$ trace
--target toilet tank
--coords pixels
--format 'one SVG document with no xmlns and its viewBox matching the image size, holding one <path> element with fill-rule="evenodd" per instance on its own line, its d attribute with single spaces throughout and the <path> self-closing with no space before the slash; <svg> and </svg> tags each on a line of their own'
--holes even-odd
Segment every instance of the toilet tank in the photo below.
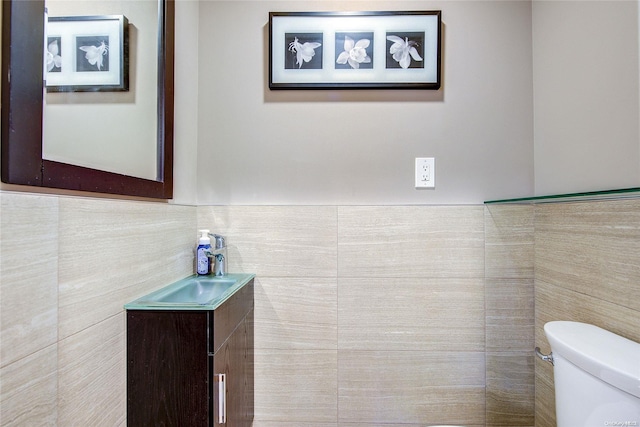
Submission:
<svg viewBox="0 0 640 427">
<path fill-rule="evenodd" d="M 553 321 L 545 324 L 544 329 L 553 353 L 557 427 L 640 426 L 640 344 L 590 324 L 567 321 Z"/>
</svg>

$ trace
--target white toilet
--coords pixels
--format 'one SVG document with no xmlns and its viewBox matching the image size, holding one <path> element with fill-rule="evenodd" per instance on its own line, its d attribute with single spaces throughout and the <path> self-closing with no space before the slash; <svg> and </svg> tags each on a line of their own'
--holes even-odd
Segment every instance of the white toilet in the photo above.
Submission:
<svg viewBox="0 0 640 427">
<path fill-rule="evenodd" d="M 557 427 L 600 426 L 640 426 L 640 344 L 617 335 L 593 325 L 567 321 L 553 321 L 545 324 L 544 330 L 551 347 L 552 354 L 546 358 L 554 365 L 554 374 Z M 540 357 L 539 349 L 535 349 Z"/>
</svg>

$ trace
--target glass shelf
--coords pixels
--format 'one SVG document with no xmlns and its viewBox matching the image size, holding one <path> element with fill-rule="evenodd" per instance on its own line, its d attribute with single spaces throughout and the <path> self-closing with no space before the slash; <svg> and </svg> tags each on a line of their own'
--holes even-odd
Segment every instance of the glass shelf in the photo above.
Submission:
<svg viewBox="0 0 640 427">
<path fill-rule="evenodd" d="M 625 199 L 640 198 L 640 187 L 620 189 L 574 193 L 530 197 L 507 199 L 485 201 L 485 205 L 496 204 L 530 204 L 553 203 L 563 202 L 586 201 L 597 201 L 604 200 Z"/>
</svg>

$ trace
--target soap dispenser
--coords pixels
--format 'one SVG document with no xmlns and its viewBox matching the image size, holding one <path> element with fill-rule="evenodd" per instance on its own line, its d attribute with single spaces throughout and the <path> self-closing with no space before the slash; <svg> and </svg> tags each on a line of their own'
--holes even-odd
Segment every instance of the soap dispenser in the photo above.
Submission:
<svg viewBox="0 0 640 427">
<path fill-rule="evenodd" d="M 210 265 L 209 254 L 211 250 L 211 242 L 209 236 L 209 230 L 199 230 L 200 235 L 198 243 L 196 254 L 197 262 L 197 275 L 206 275 L 210 274 Z"/>
</svg>

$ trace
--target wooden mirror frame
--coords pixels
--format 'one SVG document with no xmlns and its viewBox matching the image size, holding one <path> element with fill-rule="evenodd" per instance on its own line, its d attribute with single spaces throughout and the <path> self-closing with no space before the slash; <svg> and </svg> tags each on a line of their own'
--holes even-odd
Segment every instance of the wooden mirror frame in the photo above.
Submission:
<svg viewBox="0 0 640 427">
<path fill-rule="evenodd" d="M 158 175 L 158 180 L 150 180 L 43 159 L 42 152 L 43 110 L 43 57 L 45 0 L 2 0 L 2 109 L 1 174 L 2 182 L 14 184 L 163 199 L 173 198 L 173 129 L 174 107 L 174 21 L 175 7 L 174 0 L 159 0 L 158 39 Z"/>
</svg>

